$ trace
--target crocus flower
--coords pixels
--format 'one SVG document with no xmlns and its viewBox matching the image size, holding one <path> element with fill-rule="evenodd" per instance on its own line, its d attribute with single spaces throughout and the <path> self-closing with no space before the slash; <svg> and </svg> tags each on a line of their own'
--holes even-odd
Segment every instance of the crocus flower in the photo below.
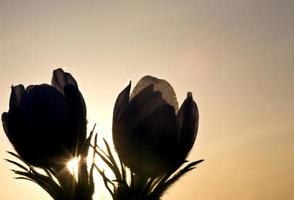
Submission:
<svg viewBox="0 0 294 200">
<path fill-rule="evenodd" d="M 26 88 L 22 85 L 12 86 L 9 105 L 9 111 L 2 114 L 2 121 L 4 130 L 8 138 L 21 158 L 29 164 L 39 167 L 50 167 L 61 162 L 64 164 L 72 157 L 80 153 L 86 138 L 86 106 L 83 98 L 78 88 L 77 83 L 71 74 L 65 72 L 61 69 L 57 69 L 53 71 L 52 84 L 31 85 Z"/>
<path fill-rule="evenodd" d="M 144 76 L 138 83 L 133 90 L 130 97 L 131 83 L 121 92 L 117 98 L 114 109 L 113 118 L 113 142 L 119 156 L 123 163 L 136 173 L 148 177 L 154 177 L 174 171 L 185 162 L 185 160 L 195 141 L 197 133 L 199 116 L 197 106 L 190 91 L 179 110 L 174 90 L 168 82 L 151 76 Z"/>
</svg>

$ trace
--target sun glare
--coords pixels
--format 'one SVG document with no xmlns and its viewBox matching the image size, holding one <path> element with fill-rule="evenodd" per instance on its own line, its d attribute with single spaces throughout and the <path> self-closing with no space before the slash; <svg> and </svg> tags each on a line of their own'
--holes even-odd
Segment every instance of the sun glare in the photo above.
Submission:
<svg viewBox="0 0 294 200">
<path fill-rule="evenodd" d="M 76 157 L 74 158 L 67 163 L 67 167 L 71 174 L 73 174 L 76 178 L 78 174 L 79 162 L 80 158 Z"/>
</svg>

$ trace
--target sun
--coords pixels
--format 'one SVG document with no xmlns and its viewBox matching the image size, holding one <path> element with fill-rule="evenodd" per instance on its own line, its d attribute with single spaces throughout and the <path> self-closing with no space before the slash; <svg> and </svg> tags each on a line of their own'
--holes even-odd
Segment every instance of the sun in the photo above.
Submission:
<svg viewBox="0 0 294 200">
<path fill-rule="evenodd" d="M 68 160 L 67 167 L 67 168 L 72 175 L 75 176 L 76 180 L 78 176 L 79 164 L 80 158 L 78 157 L 76 157 L 74 158 L 69 161 Z"/>
<path fill-rule="evenodd" d="M 105 189 L 103 180 L 97 172 L 98 171 L 94 170 L 93 179 L 94 177 L 95 187 L 95 191 L 93 197 L 95 197 L 95 199 L 109 199 L 110 195 L 106 189 Z M 66 167 L 69 172 L 74 176 L 76 180 L 78 180 L 78 176 L 79 166 L 80 157 L 75 157 L 68 161 Z M 111 170 L 109 169 L 108 169 L 107 165 L 100 160 L 95 160 L 95 162 L 96 166 L 97 166 L 104 171 L 109 174 L 111 174 Z M 91 165 L 93 161 L 90 155 L 87 159 L 87 163 L 89 167 Z"/>
</svg>

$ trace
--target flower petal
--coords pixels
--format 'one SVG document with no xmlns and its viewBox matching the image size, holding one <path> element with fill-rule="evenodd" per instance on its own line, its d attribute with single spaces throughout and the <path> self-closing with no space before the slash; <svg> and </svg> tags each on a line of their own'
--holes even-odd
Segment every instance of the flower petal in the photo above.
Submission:
<svg viewBox="0 0 294 200">
<path fill-rule="evenodd" d="M 148 75 L 140 79 L 136 86 L 135 87 L 132 92 L 131 97 L 132 98 L 149 85 L 153 85 L 154 90 L 156 91 L 160 91 L 162 95 L 162 98 L 170 105 L 174 107 L 176 112 L 178 111 L 178 104 L 177 100 L 176 95 L 173 88 L 172 87 L 167 81 L 163 79 L 159 79 L 155 77 Z"/>
<path fill-rule="evenodd" d="M 149 85 L 141 91 L 132 99 L 131 99 L 127 108 L 122 114 L 120 118 L 119 122 L 123 122 L 125 125 L 123 126 L 127 126 L 129 131 L 126 133 L 131 133 L 138 123 L 147 116 L 149 115 L 161 106 L 167 104 L 162 98 L 161 92 L 157 91 L 153 91 L 153 85 Z"/>
<path fill-rule="evenodd" d="M 192 93 L 189 92 L 179 111 L 177 115 L 177 119 L 179 124 L 179 133 L 178 154 L 180 162 L 183 162 L 186 157 L 191 149 L 195 141 L 197 135 L 199 119 L 199 114 L 197 105 L 193 99 L 192 97 Z"/>
<path fill-rule="evenodd" d="M 24 134 L 22 133 L 26 132 L 25 129 L 24 120 L 25 118 L 22 113 L 19 107 L 10 107 L 9 112 L 7 113 L 3 113 L 2 116 L 2 122 L 5 133 L 11 143 L 15 149 L 19 154 L 20 156 L 24 155 L 21 153 L 25 152 L 25 148 L 23 144 L 21 143 L 25 142 Z"/>
<path fill-rule="evenodd" d="M 53 71 L 53 76 L 51 81 L 52 87 L 53 85 L 56 89 L 62 93 L 64 93 L 64 87 L 67 85 L 76 85 L 74 86 L 78 87 L 77 83 L 71 74 L 63 71 L 61 68 L 59 68 Z"/>
<path fill-rule="evenodd" d="M 175 155 L 175 149 L 177 141 L 176 139 L 177 133 L 177 128 L 175 112 L 173 107 L 167 104 L 165 104 L 158 108 L 148 116 L 141 120 L 132 132 L 131 134 L 126 134 L 126 137 L 121 137 L 120 141 L 121 145 L 121 149 L 119 149 L 120 155 L 122 159 L 127 165 L 136 171 L 140 171 L 140 173 L 151 175 L 151 176 L 160 174 L 165 172 L 172 167 L 173 163 L 172 162 L 173 158 Z"/>
<path fill-rule="evenodd" d="M 22 98 L 25 93 L 25 89 L 23 85 L 21 83 L 20 85 L 14 86 L 11 87 L 11 93 L 10 98 L 9 107 L 14 107 L 18 106 Z"/>
<path fill-rule="evenodd" d="M 138 93 L 137 95 L 132 98 L 129 104 L 129 112 L 132 111 L 138 114 L 137 115 L 136 117 L 140 118 L 139 119 L 146 116 L 150 114 L 156 109 L 164 104 L 167 104 L 165 100 L 162 97 L 162 95 L 160 91 L 154 91 L 154 86 L 151 84 L 149 85 Z"/>
<path fill-rule="evenodd" d="M 16 113 L 12 119 L 16 121 L 11 124 L 13 125 L 17 124 L 17 120 L 20 115 L 23 116 L 18 123 L 22 123 L 22 129 L 17 131 L 17 139 L 20 141 L 13 145 L 19 154 L 31 164 L 38 166 L 48 163 L 55 157 L 64 158 L 68 154 L 64 145 L 67 140 L 68 132 L 69 129 L 68 114 L 67 108 L 64 96 L 55 88 L 46 84 L 36 85 L 30 89 L 25 97 L 21 101 L 19 113 Z"/>
<path fill-rule="evenodd" d="M 70 125 L 70 129 L 68 139 L 66 142 L 67 146 L 68 149 L 71 150 L 74 155 L 78 155 L 80 153 L 86 139 L 87 126 L 86 111 L 86 105 L 84 99 L 82 95 L 76 86 L 72 85 L 67 85 L 64 89 L 65 97 L 67 104 L 69 115 Z"/>
<path fill-rule="evenodd" d="M 128 153 L 124 154 L 124 152 L 127 152 L 130 147 L 130 142 L 133 136 L 134 130 L 141 121 L 146 117 L 150 115 L 158 108 L 163 105 L 169 106 L 162 98 L 162 94 L 158 91 L 153 91 L 153 85 L 151 84 L 144 88 L 138 93 L 128 102 L 129 98 L 128 93 L 129 95 L 129 86 L 119 96 L 123 95 L 125 96 L 123 109 L 121 109 L 119 117 L 115 116 L 117 119 L 113 124 L 113 141 L 116 149 L 119 153 L 120 157 L 122 156 L 122 160 L 128 157 Z M 175 112 L 173 108 L 173 115 L 175 115 Z M 130 152 L 136 151 L 135 148 Z"/>
<path fill-rule="evenodd" d="M 6 133 L 7 137 L 9 135 L 8 124 L 9 116 L 7 112 L 3 112 L 5 113 L 2 113 L 2 118 L 1 116 L 3 128 L 5 133 Z"/>
<path fill-rule="evenodd" d="M 120 117 L 124 111 L 127 107 L 129 103 L 129 96 L 131 85 L 131 81 L 126 88 L 120 93 L 116 100 L 113 113 L 113 124 L 115 125 L 117 124 Z"/>
</svg>

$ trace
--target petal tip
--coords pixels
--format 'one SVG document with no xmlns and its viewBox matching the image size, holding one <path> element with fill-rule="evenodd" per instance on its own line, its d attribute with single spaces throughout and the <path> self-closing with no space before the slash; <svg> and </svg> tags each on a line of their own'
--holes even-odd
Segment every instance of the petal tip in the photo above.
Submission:
<svg viewBox="0 0 294 200">
<path fill-rule="evenodd" d="M 12 84 L 11 88 L 11 92 L 10 96 L 9 107 L 18 106 L 25 92 L 25 89 L 23 85 L 21 84 L 14 86 Z"/>
<path fill-rule="evenodd" d="M 193 100 L 193 97 L 192 92 L 188 91 L 190 92 L 187 92 L 187 97 L 189 100 Z"/>
<path fill-rule="evenodd" d="M 59 67 L 60 68 L 56 68 L 54 71 L 53 69 L 53 73 L 61 72 L 65 72 L 64 71 L 63 69 Z"/>
<path fill-rule="evenodd" d="M 66 72 L 63 69 L 59 68 L 58 68 L 53 71 L 53 74 L 51 82 L 52 86 L 53 86 L 58 89 L 61 93 L 64 93 L 64 87 L 68 85 L 73 85 L 77 87 L 78 87 L 78 85 L 76 81 L 71 74 Z"/>
</svg>

